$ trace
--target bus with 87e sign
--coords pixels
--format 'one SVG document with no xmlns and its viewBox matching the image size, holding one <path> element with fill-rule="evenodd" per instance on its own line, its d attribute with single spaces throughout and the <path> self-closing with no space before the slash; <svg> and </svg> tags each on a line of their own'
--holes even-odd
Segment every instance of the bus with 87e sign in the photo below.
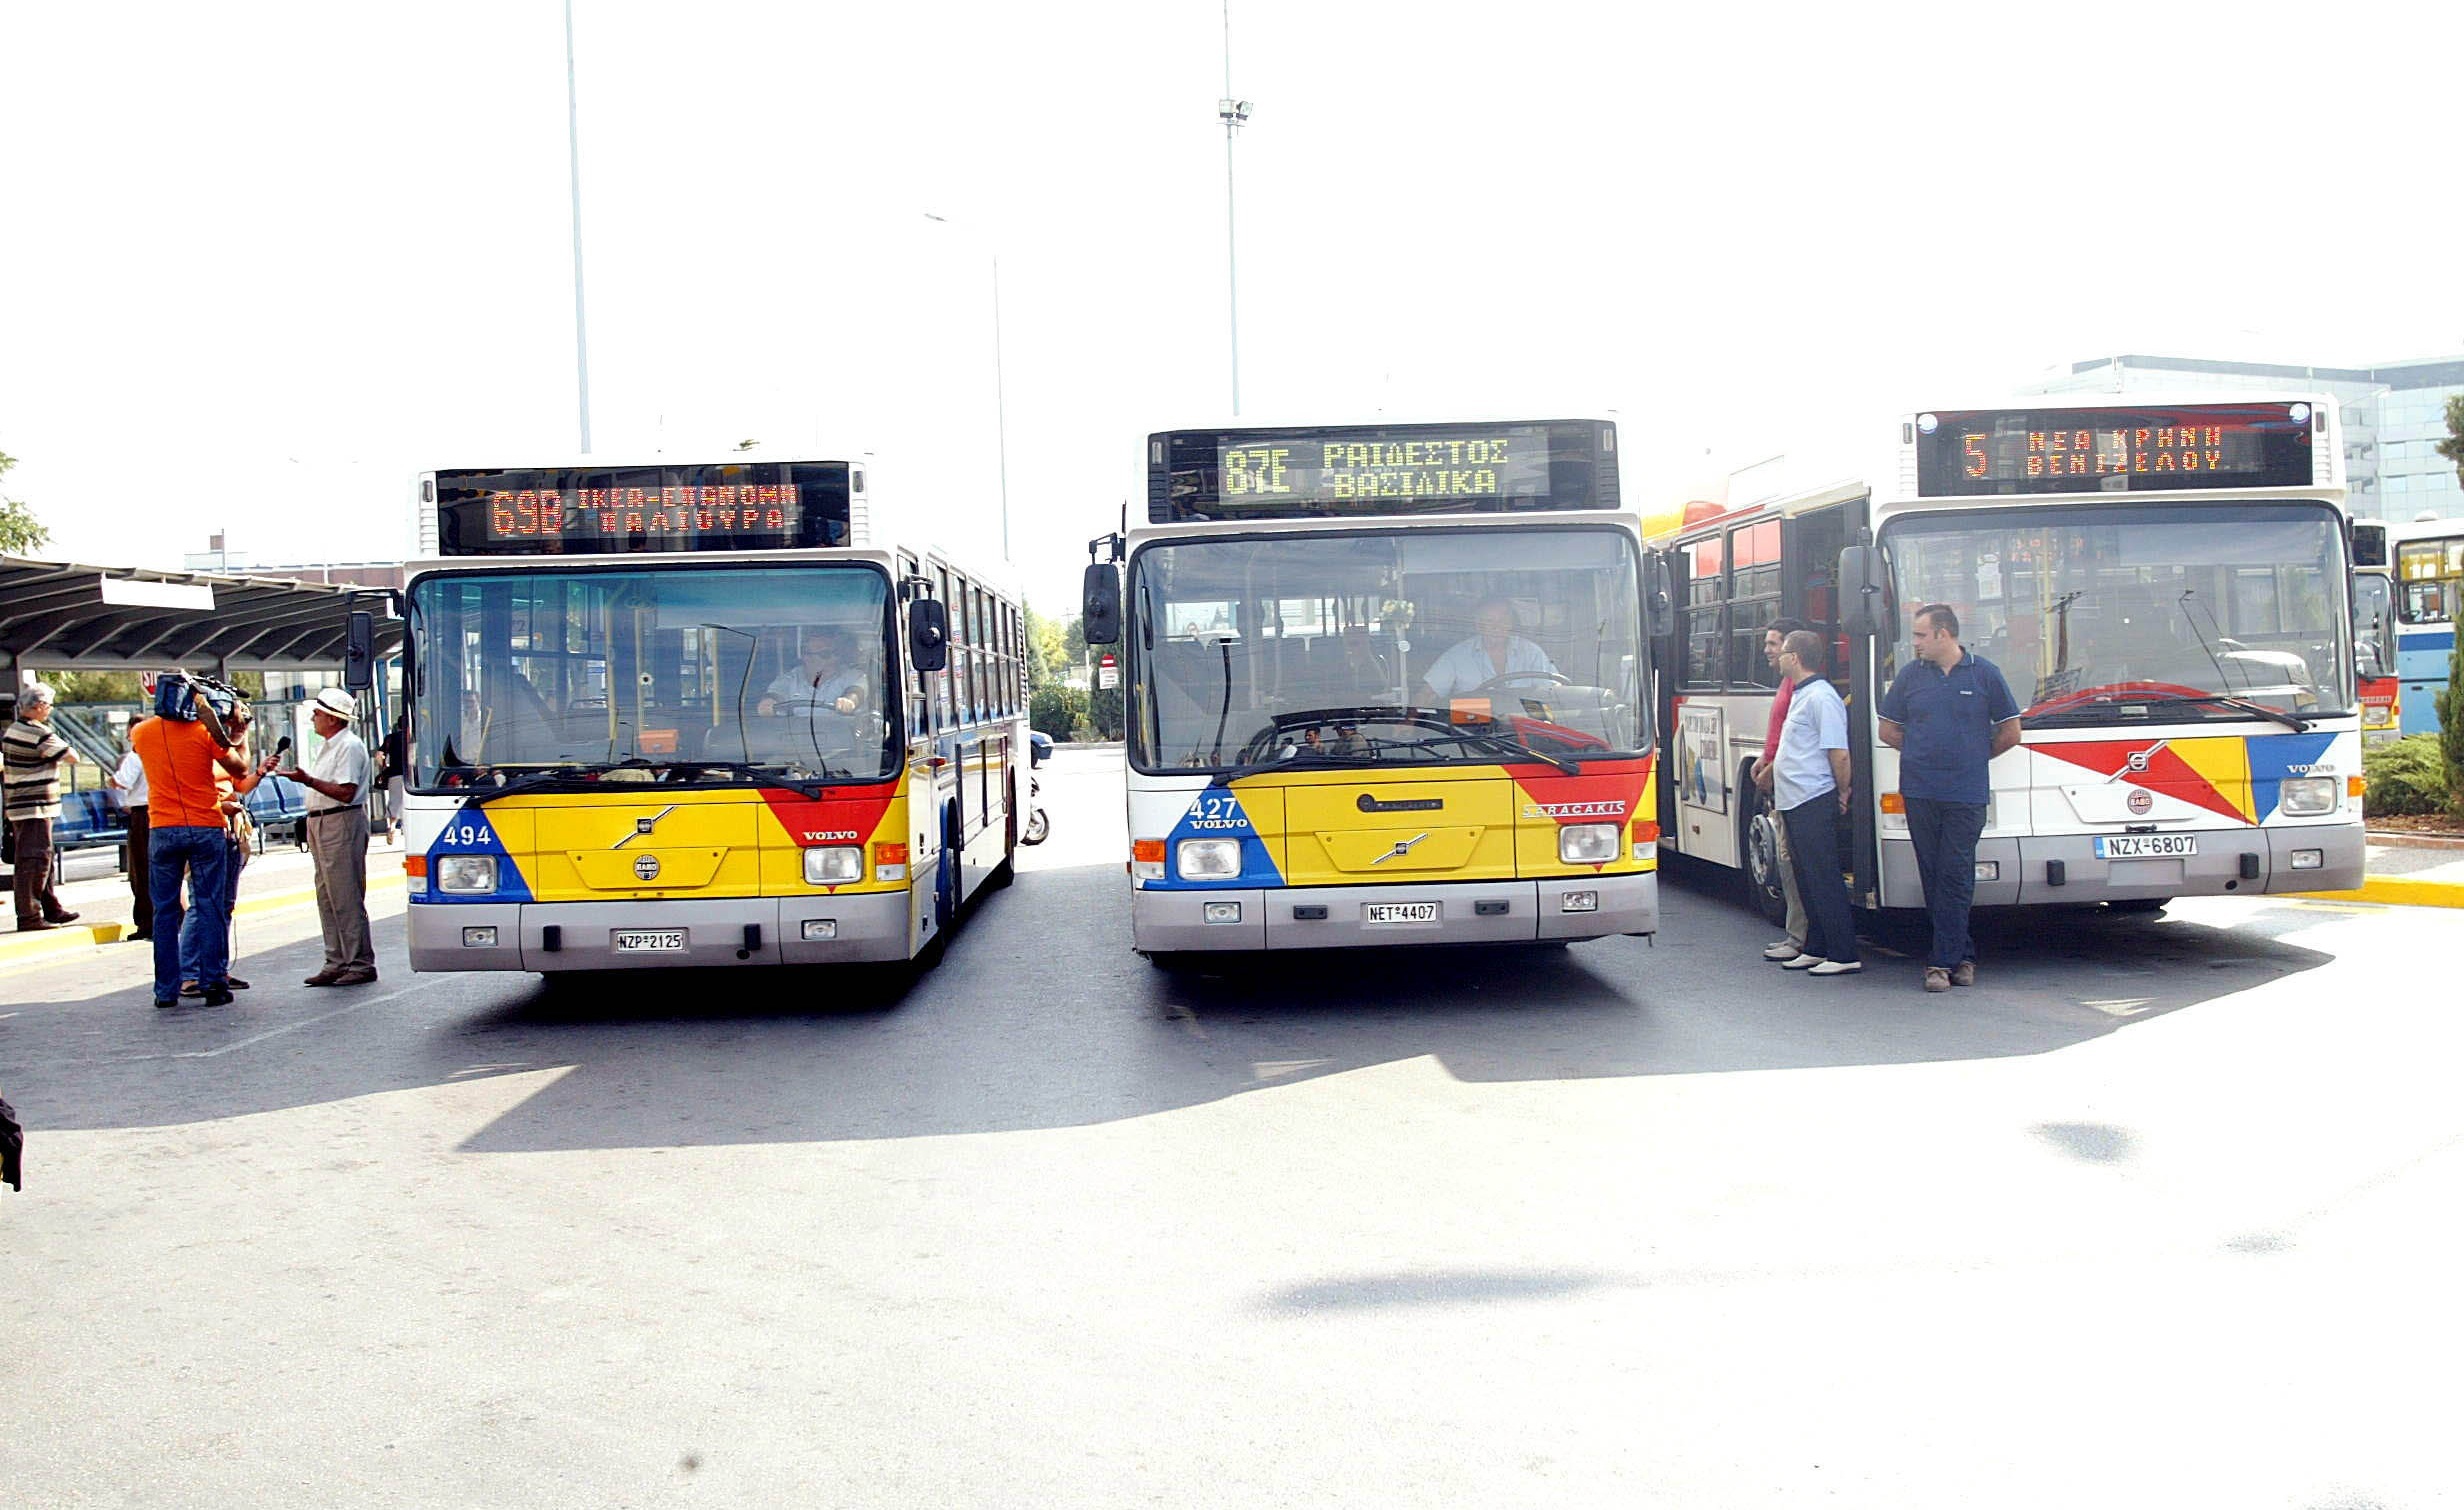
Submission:
<svg viewBox="0 0 2464 1510">
<path fill-rule="evenodd" d="M 1790 474 L 1785 460 L 1732 475 L 1725 495 L 1695 498 L 1646 518 L 1652 541 L 1669 554 L 1680 603 L 1657 655 L 1670 738 L 1664 842 L 1673 851 L 1743 872 L 1749 894 L 1775 922 L 1783 912 L 1776 816 L 1753 780 L 1777 681 L 1762 652 L 1767 625 L 1801 620 L 1829 646 L 1827 672 L 1847 698 L 1853 800 L 1841 823 L 1852 900 L 1866 908 L 1915 908 L 1924 902 L 1893 749 L 1874 716 L 1883 692 L 1911 658 L 1914 613 L 1937 602 L 1953 609 L 1962 646 L 1997 666 L 2021 708 L 2021 744 L 1990 761 L 1990 804 L 1974 867 L 1977 905 L 2105 904 L 2147 911 L 2174 897 L 2348 889 L 2363 873 L 2361 734 L 2341 444 L 2333 399 L 2297 395 L 2183 403 L 2041 400 L 2023 408 L 1936 409 L 1904 416 L 1896 452 L 1871 474 L 1833 481 Z"/>
<path fill-rule="evenodd" d="M 1615 425 L 1585 419 L 1454 424 L 1314 425 L 1176 430 L 1148 437 L 1145 524 L 1094 543 L 1084 603 L 1086 638 L 1123 656 L 1133 947 L 1161 965 L 1243 951 L 1470 942 L 1562 942 L 1657 929 L 1653 719 L 1648 696 L 1647 571 L 1634 516 L 1620 510 Z"/>
<path fill-rule="evenodd" d="M 411 963 L 416 970 L 567 972 L 628 968 L 910 960 L 940 943 L 976 892 L 1007 879 L 1029 810 L 1021 613 L 1017 599 L 917 540 L 874 505 L 861 462 L 744 460 L 710 464 L 564 465 L 431 472 L 420 479 L 423 560 L 406 587 L 409 786 L 405 801 Z"/>
</svg>

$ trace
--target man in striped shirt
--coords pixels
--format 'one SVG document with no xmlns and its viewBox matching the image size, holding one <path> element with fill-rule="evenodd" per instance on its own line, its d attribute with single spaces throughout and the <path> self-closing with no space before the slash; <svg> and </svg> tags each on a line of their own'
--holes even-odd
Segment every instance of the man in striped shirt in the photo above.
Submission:
<svg viewBox="0 0 2464 1510">
<path fill-rule="evenodd" d="M 53 887 L 52 825 L 60 810 L 58 776 L 61 765 L 75 762 L 76 754 L 48 723 L 56 695 L 51 686 L 37 682 L 19 694 L 15 718 L 0 737 L 0 799 L 15 847 L 14 894 L 18 930 L 39 931 L 75 921 L 77 915 L 60 906 Z"/>
</svg>

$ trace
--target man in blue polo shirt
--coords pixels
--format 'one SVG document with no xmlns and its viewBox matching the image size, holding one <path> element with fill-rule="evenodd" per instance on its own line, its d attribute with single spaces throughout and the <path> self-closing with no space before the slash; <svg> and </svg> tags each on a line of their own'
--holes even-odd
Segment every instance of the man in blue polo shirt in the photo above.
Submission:
<svg viewBox="0 0 2464 1510">
<path fill-rule="evenodd" d="M 1932 944 L 1923 989 L 1937 993 L 1975 983 L 1975 960 L 1968 922 L 1974 894 L 1975 851 L 1989 809 L 1989 760 L 2020 743 L 2020 710 L 1998 667 L 1965 651 L 1958 640 L 1958 617 L 1948 605 L 1937 603 L 1918 609 L 1911 632 L 1915 659 L 1901 668 L 1879 706 L 1882 741 L 1901 752 L 1900 789 L 1932 925 Z"/>
</svg>

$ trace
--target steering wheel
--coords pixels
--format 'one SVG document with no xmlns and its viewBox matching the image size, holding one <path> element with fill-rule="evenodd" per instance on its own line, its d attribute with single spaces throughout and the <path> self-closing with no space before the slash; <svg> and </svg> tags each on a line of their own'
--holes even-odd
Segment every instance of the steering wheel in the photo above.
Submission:
<svg viewBox="0 0 2464 1510">
<path fill-rule="evenodd" d="M 1571 678 L 1553 671 L 1527 671 L 1523 672 L 1510 672 L 1489 678 L 1476 686 L 1455 695 L 1459 697 L 1474 696 L 1511 683 L 1525 683 L 1537 679 L 1560 685 L 1571 685 Z"/>
<path fill-rule="evenodd" d="M 779 699 L 773 704 L 773 717 L 808 717 L 820 713 L 839 714 L 834 701 L 809 698 Z M 855 716 L 848 714 L 842 714 L 838 716 Z"/>
</svg>

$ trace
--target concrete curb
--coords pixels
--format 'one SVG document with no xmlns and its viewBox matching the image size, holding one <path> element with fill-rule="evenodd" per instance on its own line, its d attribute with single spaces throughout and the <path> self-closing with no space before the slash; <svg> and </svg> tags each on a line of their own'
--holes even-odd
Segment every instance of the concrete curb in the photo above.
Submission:
<svg viewBox="0 0 2464 1510">
<path fill-rule="evenodd" d="M 2361 888 L 2349 891 L 2299 893 L 2290 894 L 2318 900 L 2377 903 L 2389 905 L 2464 908 L 2464 883 L 2420 880 L 2400 877 L 2367 877 Z"/>
<path fill-rule="evenodd" d="M 51 961 L 122 941 L 131 925 L 114 922 L 69 927 L 24 935 L 0 935 L 0 967 Z M 316 900 L 313 885 L 240 898 L 234 909 L 234 916 L 249 916 L 311 904 Z M 381 872 L 368 878 L 369 893 L 401 888 L 405 878 L 398 872 Z"/>
<path fill-rule="evenodd" d="M 2387 847 L 2444 850 L 2464 850 L 2464 838 L 2441 835 L 2419 835 L 2398 831 L 2367 831 L 2367 843 Z"/>
</svg>

